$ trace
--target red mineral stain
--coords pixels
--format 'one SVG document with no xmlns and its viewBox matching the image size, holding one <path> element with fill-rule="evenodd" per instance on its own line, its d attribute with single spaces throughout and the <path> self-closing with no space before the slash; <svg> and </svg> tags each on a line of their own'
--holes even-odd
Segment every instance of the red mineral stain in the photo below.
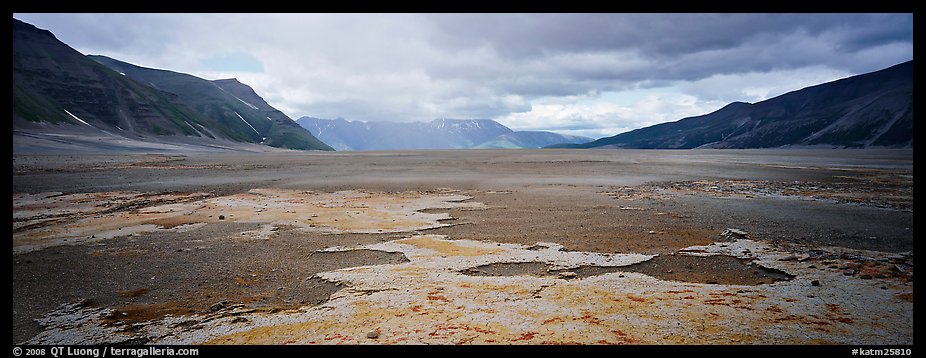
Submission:
<svg viewBox="0 0 926 358">
<path fill-rule="evenodd" d="M 450 300 L 443 296 L 435 293 L 436 294 L 428 294 L 427 299 L 433 301 L 437 301 L 450 302 Z"/>
<path fill-rule="evenodd" d="M 585 311 L 587 312 L 583 312 L 583 316 L 579 318 L 591 324 L 594 324 L 599 325 L 603 322 L 601 320 L 594 316 L 589 312 Z"/>
<path fill-rule="evenodd" d="M 511 340 L 512 342 L 517 341 L 522 341 L 529 340 L 533 339 L 537 332 L 528 331 L 521 334 L 521 336 L 517 338 Z"/>
<path fill-rule="evenodd" d="M 328 341 L 336 339 L 340 339 L 342 340 L 346 338 L 339 334 L 333 334 L 335 335 L 325 337 L 324 340 Z"/>
<path fill-rule="evenodd" d="M 487 334 L 495 334 L 496 332 L 486 329 L 482 329 L 478 327 L 473 327 L 472 330 L 480 333 Z"/>
</svg>

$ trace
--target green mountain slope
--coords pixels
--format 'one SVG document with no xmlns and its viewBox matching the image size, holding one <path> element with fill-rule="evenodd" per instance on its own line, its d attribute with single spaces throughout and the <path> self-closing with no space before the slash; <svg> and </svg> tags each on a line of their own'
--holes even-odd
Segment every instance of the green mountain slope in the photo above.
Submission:
<svg viewBox="0 0 926 358">
<path fill-rule="evenodd" d="M 333 150 L 306 131 L 284 114 L 268 104 L 249 87 L 235 80 L 224 80 L 210 81 L 184 73 L 141 67 L 107 57 L 92 55 L 88 57 L 112 69 L 140 82 L 161 90 L 176 94 L 181 102 L 221 124 L 220 129 L 226 136 L 282 148 L 297 149 Z"/>
</svg>

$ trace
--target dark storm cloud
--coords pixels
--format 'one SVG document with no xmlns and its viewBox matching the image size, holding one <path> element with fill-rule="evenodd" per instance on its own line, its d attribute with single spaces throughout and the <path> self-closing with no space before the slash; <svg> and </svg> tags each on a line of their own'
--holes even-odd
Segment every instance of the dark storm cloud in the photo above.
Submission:
<svg viewBox="0 0 926 358">
<path fill-rule="evenodd" d="M 434 46 L 451 49 L 491 46 L 502 58 L 517 61 L 524 59 L 548 58 L 564 53 L 633 53 L 648 60 L 654 67 L 668 65 L 670 71 L 655 71 L 637 76 L 649 78 L 664 76 L 670 79 L 692 80 L 720 73 L 763 71 L 801 67 L 810 64 L 831 63 L 834 68 L 855 71 L 873 70 L 863 66 L 853 66 L 852 61 L 840 61 L 835 55 L 852 56 L 856 52 L 890 43 L 912 44 L 912 16 L 908 14 L 587 14 L 491 15 L 454 15 L 439 15 L 433 23 L 437 30 L 430 33 L 429 40 Z M 832 50 L 825 53 L 835 58 L 805 57 L 807 53 L 817 53 L 816 49 L 807 49 L 802 46 L 830 46 Z M 713 64 L 685 63 L 686 60 L 712 60 Z M 639 80 L 631 74 L 626 74 L 628 80 Z M 821 43 L 815 43 L 807 39 L 817 39 Z M 757 56 L 753 61 L 746 59 L 750 56 Z M 604 77 L 613 77 L 606 71 Z M 782 42 L 787 38 L 794 42 Z M 768 50 L 756 52 L 756 48 Z"/>
<path fill-rule="evenodd" d="M 365 120 L 426 120 L 438 117 L 495 117 L 510 125 L 525 128 L 585 128 L 602 133 L 702 113 L 732 101 L 754 101 L 824 81 L 876 70 L 912 59 L 912 14 L 15 14 L 18 18 L 54 32 L 59 38 L 83 52 L 104 54 L 142 65 L 187 72 L 209 78 L 236 77 L 254 86 L 269 102 L 294 117 L 308 115 Z M 263 72 L 216 71 L 236 67 L 208 61 L 231 53 L 259 64 Z M 639 102 L 615 104 L 614 99 L 633 99 Z"/>
</svg>

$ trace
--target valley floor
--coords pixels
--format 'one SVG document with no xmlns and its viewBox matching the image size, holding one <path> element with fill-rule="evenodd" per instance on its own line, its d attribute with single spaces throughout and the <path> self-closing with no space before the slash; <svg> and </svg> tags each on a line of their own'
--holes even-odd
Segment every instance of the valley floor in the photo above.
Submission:
<svg viewBox="0 0 926 358">
<path fill-rule="evenodd" d="M 13 341 L 37 344 L 135 343 L 300 344 L 570 344 L 913 344 L 913 157 L 912 150 L 451 150 L 390 152 L 13 155 Z"/>
</svg>

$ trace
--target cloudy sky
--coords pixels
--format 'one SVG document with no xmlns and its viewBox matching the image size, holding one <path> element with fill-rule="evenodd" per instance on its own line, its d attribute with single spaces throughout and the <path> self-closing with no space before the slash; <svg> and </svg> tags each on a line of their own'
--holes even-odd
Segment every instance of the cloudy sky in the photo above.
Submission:
<svg viewBox="0 0 926 358">
<path fill-rule="evenodd" d="M 17 18 L 53 32 L 61 40 L 85 54 L 101 54 L 143 66 L 173 70 L 211 79 L 234 77 L 250 85 L 271 104 L 295 119 L 304 116 L 370 121 L 425 121 L 437 118 L 491 118 L 517 130 L 547 130 L 594 137 L 608 136 L 645 126 L 711 112 L 732 101 L 756 102 L 807 86 L 888 67 L 912 59 L 912 14 L 13 14 Z"/>
</svg>

